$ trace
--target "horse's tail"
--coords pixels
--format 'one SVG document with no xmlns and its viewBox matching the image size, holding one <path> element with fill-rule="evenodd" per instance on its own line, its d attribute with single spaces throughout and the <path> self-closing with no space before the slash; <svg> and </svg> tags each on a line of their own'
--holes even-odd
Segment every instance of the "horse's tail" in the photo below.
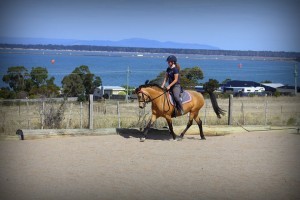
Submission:
<svg viewBox="0 0 300 200">
<path fill-rule="evenodd" d="M 214 110 L 214 111 L 219 119 L 220 118 L 222 117 L 219 115 L 225 115 L 226 111 L 222 109 L 218 106 L 217 100 L 214 93 L 211 91 L 207 91 L 209 94 L 211 100 L 212 106 Z"/>
</svg>

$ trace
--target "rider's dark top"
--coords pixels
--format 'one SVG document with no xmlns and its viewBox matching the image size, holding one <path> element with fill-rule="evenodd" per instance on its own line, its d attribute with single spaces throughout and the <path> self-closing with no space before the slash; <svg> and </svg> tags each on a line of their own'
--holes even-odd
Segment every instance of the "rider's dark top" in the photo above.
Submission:
<svg viewBox="0 0 300 200">
<path fill-rule="evenodd" d="M 172 68 L 168 67 L 166 71 L 166 72 L 168 75 L 168 81 L 170 85 L 174 80 L 175 78 L 175 74 L 179 74 L 179 70 L 175 67 Z M 174 85 L 179 84 L 180 84 L 180 77 L 178 77 L 178 80 L 176 84 Z"/>
</svg>

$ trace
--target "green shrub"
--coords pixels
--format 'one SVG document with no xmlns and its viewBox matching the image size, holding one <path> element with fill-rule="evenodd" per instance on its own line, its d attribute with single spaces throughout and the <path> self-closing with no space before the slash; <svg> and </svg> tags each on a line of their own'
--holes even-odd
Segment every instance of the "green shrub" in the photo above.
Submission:
<svg viewBox="0 0 300 200">
<path fill-rule="evenodd" d="M 287 122 L 287 124 L 288 126 L 295 125 L 296 121 L 296 119 L 294 118 L 289 118 Z"/>
<path fill-rule="evenodd" d="M 85 95 L 82 94 L 78 96 L 77 101 L 80 102 L 85 102 L 87 100 L 85 96 Z"/>
<path fill-rule="evenodd" d="M 281 94 L 277 89 L 274 93 L 275 98 L 276 97 L 279 97 Z"/>
</svg>

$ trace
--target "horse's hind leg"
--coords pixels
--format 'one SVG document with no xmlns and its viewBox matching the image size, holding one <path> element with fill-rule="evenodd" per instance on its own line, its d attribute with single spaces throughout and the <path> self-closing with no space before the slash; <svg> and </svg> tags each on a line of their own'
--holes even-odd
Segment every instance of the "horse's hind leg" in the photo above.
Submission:
<svg viewBox="0 0 300 200">
<path fill-rule="evenodd" d="M 198 115 L 194 120 L 195 120 L 198 125 L 200 133 L 200 136 L 202 140 L 205 140 L 206 139 L 203 132 L 202 121 Z"/>
<path fill-rule="evenodd" d="M 168 124 L 170 133 L 175 141 L 176 138 L 176 135 L 173 130 L 172 119 L 170 118 L 166 118 L 166 120 Z"/>
</svg>

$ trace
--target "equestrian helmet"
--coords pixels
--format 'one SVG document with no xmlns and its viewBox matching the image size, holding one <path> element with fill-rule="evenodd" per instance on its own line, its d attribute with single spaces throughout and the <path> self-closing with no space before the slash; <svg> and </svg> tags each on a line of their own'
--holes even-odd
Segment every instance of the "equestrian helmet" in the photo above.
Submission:
<svg viewBox="0 0 300 200">
<path fill-rule="evenodd" d="M 166 61 L 168 62 L 172 62 L 176 63 L 177 62 L 177 58 L 173 55 L 172 55 L 168 56 L 168 57 Z"/>
</svg>

